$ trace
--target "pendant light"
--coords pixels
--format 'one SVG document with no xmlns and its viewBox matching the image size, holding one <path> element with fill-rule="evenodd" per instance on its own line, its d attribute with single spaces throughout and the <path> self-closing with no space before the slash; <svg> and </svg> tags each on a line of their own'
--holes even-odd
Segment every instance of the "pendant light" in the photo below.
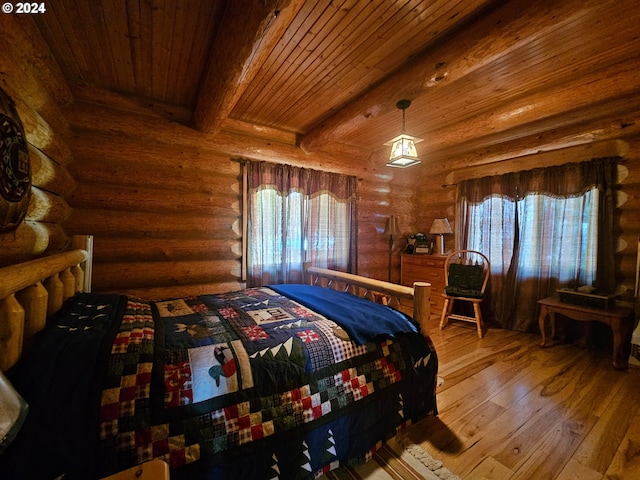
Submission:
<svg viewBox="0 0 640 480">
<path fill-rule="evenodd" d="M 405 131 L 405 111 L 411 104 L 411 100 L 401 100 L 397 102 L 396 107 L 402 110 L 402 130 L 400 135 L 385 143 L 384 145 L 391 146 L 391 151 L 389 161 L 386 165 L 390 167 L 406 168 L 410 166 L 419 164 L 420 160 L 417 156 L 417 152 L 415 144 L 423 140 L 406 134 Z"/>
</svg>

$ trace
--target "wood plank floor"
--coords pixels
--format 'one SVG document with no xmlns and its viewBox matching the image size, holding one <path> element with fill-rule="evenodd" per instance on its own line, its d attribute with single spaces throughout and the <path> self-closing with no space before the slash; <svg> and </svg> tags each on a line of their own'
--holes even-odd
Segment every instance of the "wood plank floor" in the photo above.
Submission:
<svg viewBox="0 0 640 480">
<path fill-rule="evenodd" d="M 613 370 L 611 353 L 568 345 L 560 345 L 545 349 L 539 348 L 540 336 L 490 328 L 483 339 L 478 339 L 473 325 L 451 324 L 442 331 L 438 330 L 438 319 L 433 316 L 429 324 L 429 331 L 439 357 L 439 375 L 445 379 L 438 391 L 439 417 L 422 420 L 409 429 L 409 437 L 464 480 L 477 479 L 509 480 L 514 479 L 594 480 L 599 479 L 640 479 L 640 368 L 632 367 L 626 372 Z"/>
</svg>

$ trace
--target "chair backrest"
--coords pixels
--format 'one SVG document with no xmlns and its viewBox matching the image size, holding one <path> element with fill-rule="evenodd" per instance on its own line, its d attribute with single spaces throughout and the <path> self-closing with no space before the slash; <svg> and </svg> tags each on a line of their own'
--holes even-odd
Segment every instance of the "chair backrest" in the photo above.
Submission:
<svg viewBox="0 0 640 480">
<path fill-rule="evenodd" d="M 490 263 L 487 257 L 480 252 L 472 250 L 457 250 L 448 255 L 444 265 L 445 273 L 445 293 L 452 296 L 468 297 L 473 298 L 483 298 L 488 281 L 490 272 Z"/>
</svg>

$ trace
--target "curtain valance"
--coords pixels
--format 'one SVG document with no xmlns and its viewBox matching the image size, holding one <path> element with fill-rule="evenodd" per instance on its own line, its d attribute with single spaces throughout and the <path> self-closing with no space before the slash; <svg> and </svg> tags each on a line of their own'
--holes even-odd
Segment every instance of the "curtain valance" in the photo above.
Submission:
<svg viewBox="0 0 640 480">
<path fill-rule="evenodd" d="M 509 197 L 514 200 L 533 193 L 562 197 L 578 196 L 595 187 L 602 192 L 610 190 L 615 180 L 616 163 L 620 157 L 609 157 L 578 163 L 571 163 L 559 166 L 537 168 L 532 170 L 516 172 L 462 181 L 458 185 L 458 193 L 460 197 L 471 203 L 478 203 L 493 195 Z"/>
<path fill-rule="evenodd" d="M 310 196 L 322 192 L 328 192 L 341 199 L 348 199 L 355 195 L 357 187 L 357 177 L 309 169 L 283 164 L 278 164 L 266 162 L 260 162 L 246 161 L 248 172 L 248 182 L 251 189 L 273 186 L 279 192 L 288 192 L 292 190 L 298 190 Z"/>
</svg>

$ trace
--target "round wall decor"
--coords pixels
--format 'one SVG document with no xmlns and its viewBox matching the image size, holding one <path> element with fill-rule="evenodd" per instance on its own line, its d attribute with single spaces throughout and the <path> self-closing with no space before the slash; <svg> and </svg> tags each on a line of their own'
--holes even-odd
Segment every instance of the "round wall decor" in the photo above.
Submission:
<svg viewBox="0 0 640 480">
<path fill-rule="evenodd" d="M 0 88 L 0 232 L 8 231 L 16 229 L 25 217 L 29 205 L 31 190 L 31 173 L 28 150 L 23 126 L 12 100 Z"/>
</svg>

